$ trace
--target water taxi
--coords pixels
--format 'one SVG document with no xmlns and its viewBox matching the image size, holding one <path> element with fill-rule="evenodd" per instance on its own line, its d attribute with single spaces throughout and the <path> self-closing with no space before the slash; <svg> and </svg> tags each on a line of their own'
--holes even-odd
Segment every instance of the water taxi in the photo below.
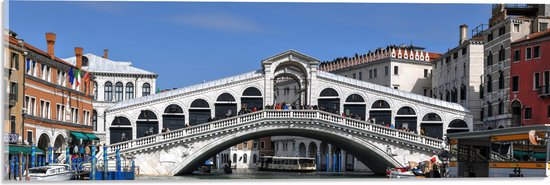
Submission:
<svg viewBox="0 0 550 185">
<path fill-rule="evenodd" d="M 26 172 L 25 170 L 24 176 L 27 176 L 27 172 L 30 180 L 33 181 L 64 181 L 69 180 L 74 176 L 75 172 L 71 170 L 70 171 L 70 166 L 66 164 L 50 164 L 52 165 L 29 168 Z"/>
<path fill-rule="evenodd" d="M 299 157 L 289 157 L 267 156 L 261 156 L 257 165 L 258 170 L 263 170 L 286 171 L 316 171 L 316 165 L 315 158 Z"/>
</svg>

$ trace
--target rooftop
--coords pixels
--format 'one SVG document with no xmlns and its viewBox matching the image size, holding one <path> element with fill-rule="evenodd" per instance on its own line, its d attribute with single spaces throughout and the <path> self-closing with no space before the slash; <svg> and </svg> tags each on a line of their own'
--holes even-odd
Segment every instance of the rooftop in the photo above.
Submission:
<svg viewBox="0 0 550 185">
<path fill-rule="evenodd" d="M 158 75 L 152 72 L 137 68 L 133 66 L 131 62 L 115 61 L 108 59 L 92 54 L 88 53 L 83 55 L 88 59 L 88 66 L 83 66 L 82 68 L 89 71 L 93 73 L 107 73 L 128 74 L 132 74 L 153 75 Z M 75 65 L 76 61 L 76 57 L 71 57 L 69 58 L 63 59 L 73 65 Z"/>
</svg>

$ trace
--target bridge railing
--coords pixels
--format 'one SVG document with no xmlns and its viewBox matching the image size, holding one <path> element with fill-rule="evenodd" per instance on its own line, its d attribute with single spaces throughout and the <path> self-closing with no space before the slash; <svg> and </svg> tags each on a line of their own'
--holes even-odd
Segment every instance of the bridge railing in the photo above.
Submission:
<svg viewBox="0 0 550 185">
<path fill-rule="evenodd" d="M 166 140 L 170 140 L 180 138 L 187 135 L 202 133 L 215 129 L 228 127 L 259 120 L 266 118 L 297 118 L 316 119 L 344 125 L 351 127 L 376 133 L 409 141 L 427 145 L 438 148 L 442 148 L 445 143 L 441 140 L 420 135 L 415 133 L 407 132 L 375 124 L 371 122 L 344 117 L 339 115 L 318 110 L 265 110 L 247 114 L 241 115 L 194 126 L 171 131 L 144 137 L 133 140 L 117 143 L 112 145 L 108 148 L 108 152 L 114 152 L 116 149 L 123 150 L 135 147 L 142 146 Z"/>
</svg>

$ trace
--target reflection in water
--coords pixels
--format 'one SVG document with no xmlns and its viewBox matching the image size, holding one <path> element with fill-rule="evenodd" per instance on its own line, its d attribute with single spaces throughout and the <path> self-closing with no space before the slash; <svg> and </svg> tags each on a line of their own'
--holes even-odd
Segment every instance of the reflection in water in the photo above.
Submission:
<svg viewBox="0 0 550 185">
<path fill-rule="evenodd" d="M 208 179 L 308 179 L 331 178 L 385 178 L 381 176 L 377 176 L 369 172 L 304 172 L 286 172 L 264 171 L 258 171 L 254 169 L 238 169 L 234 170 L 232 174 L 226 174 L 221 170 L 212 170 L 211 174 L 194 175 L 174 176 L 140 176 L 136 177 L 136 180 L 185 180 Z"/>
</svg>

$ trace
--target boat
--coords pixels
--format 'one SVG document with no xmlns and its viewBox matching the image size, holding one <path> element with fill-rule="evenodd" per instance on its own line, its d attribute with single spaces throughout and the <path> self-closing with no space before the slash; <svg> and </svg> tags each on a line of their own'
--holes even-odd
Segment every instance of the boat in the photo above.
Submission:
<svg viewBox="0 0 550 185">
<path fill-rule="evenodd" d="M 315 158 L 299 157 L 290 157 L 268 156 L 261 156 L 258 164 L 257 165 L 258 170 L 262 170 L 267 171 L 271 170 L 274 171 L 316 171 L 316 165 Z"/>
<path fill-rule="evenodd" d="M 387 170 L 387 177 L 392 178 L 417 178 L 418 175 L 413 172 L 412 170 L 408 170 L 404 168 L 392 168 Z"/>
<path fill-rule="evenodd" d="M 27 172 L 28 174 L 29 180 L 34 181 L 64 181 L 72 179 L 75 173 L 73 170 L 71 170 L 69 165 L 65 164 L 49 164 L 51 165 L 29 168 L 26 172 L 25 170 L 24 176 L 27 176 Z"/>
<path fill-rule="evenodd" d="M 211 174 L 212 170 L 213 163 L 212 160 L 209 160 L 205 161 L 204 165 L 199 166 L 197 170 L 192 173 L 194 174 L 202 174 L 200 175 L 207 174 Z"/>
</svg>

